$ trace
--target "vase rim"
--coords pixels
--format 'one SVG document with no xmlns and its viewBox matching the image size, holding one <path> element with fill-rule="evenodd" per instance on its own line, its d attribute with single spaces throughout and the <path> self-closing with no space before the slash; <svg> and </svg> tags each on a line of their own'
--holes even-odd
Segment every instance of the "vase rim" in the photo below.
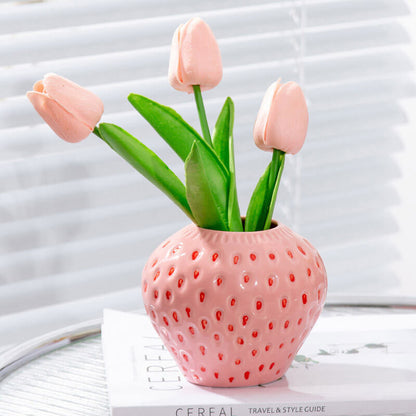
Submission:
<svg viewBox="0 0 416 416">
<path fill-rule="evenodd" d="M 194 224 L 190 224 L 193 225 L 198 229 L 205 232 L 221 233 L 232 234 L 251 235 L 267 233 L 277 229 L 278 228 L 283 226 L 283 224 L 277 222 L 276 220 L 272 219 L 271 223 L 271 227 L 265 230 L 251 231 L 231 231 L 217 230 L 208 228 L 200 227 L 193 223 Z M 241 218 L 244 225 L 245 218 L 246 217 L 241 217 Z"/>
</svg>

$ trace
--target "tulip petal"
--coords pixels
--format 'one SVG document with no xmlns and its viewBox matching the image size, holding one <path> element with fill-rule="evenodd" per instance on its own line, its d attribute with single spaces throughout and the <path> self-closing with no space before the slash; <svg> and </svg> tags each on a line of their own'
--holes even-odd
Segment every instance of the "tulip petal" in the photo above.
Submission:
<svg viewBox="0 0 416 416">
<path fill-rule="evenodd" d="M 179 58 L 179 45 L 180 33 L 183 26 L 184 25 L 180 25 L 176 30 L 174 34 L 172 39 L 171 50 L 168 73 L 168 77 L 170 85 L 177 90 L 186 92 L 191 93 L 193 90 L 191 85 L 187 85 L 183 84 L 181 73 L 181 68 Z"/>
<path fill-rule="evenodd" d="M 265 94 L 263 99 L 255 122 L 254 131 L 253 135 L 256 146 L 265 151 L 271 151 L 273 150 L 271 146 L 266 145 L 264 138 L 270 115 L 269 116 L 271 106 L 276 93 L 280 89 L 281 85 L 279 80 L 270 85 Z"/>
<path fill-rule="evenodd" d="M 216 86 L 222 80 L 222 66 L 221 57 L 218 45 L 214 35 L 209 26 L 201 19 L 197 17 L 191 19 L 185 24 L 181 30 L 179 41 L 179 57 L 181 68 L 182 82 L 187 85 L 200 85 L 201 90 L 207 90 Z"/>
<path fill-rule="evenodd" d="M 104 109 L 102 101 L 93 93 L 81 87 L 77 84 L 67 79 L 55 74 L 46 74 L 43 81 L 44 87 L 44 91 L 47 95 L 58 103 L 70 113 L 92 130 L 101 118 Z"/>
<path fill-rule="evenodd" d="M 59 137 L 68 142 L 75 143 L 80 141 L 87 137 L 91 133 L 91 129 L 90 129 L 73 115 L 69 113 L 59 104 L 51 98 L 40 92 L 33 91 L 27 93 L 27 96 L 36 110 L 44 120 L 53 130 Z"/>
<path fill-rule="evenodd" d="M 294 82 L 287 82 L 278 89 L 270 107 L 269 115 L 264 136 L 264 142 L 266 147 L 278 149 L 291 154 L 295 154 L 300 150 L 304 143 L 307 131 L 308 123 L 308 112 L 305 98 L 299 85 Z"/>
<path fill-rule="evenodd" d="M 168 75 L 171 86 L 180 91 L 184 91 L 189 93 L 193 93 L 192 85 L 200 85 L 201 90 L 207 90 L 213 88 L 221 81 L 222 75 L 222 67 L 220 51 L 215 37 L 210 28 L 201 18 L 192 18 L 186 23 L 177 28 L 172 39 L 171 50 Z"/>
</svg>

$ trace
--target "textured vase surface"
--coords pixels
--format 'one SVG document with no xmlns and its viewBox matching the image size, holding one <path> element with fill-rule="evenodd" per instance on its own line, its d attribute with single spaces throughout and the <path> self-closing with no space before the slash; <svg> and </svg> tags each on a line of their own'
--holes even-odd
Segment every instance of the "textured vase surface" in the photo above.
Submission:
<svg viewBox="0 0 416 416">
<path fill-rule="evenodd" d="M 231 387 L 254 385 L 273 381 L 283 376 L 318 318 L 324 303 L 327 291 L 327 279 L 324 264 L 316 249 L 305 239 L 281 224 L 269 230 L 256 232 L 227 232 L 203 229 L 191 224 L 170 237 L 153 252 L 144 268 L 142 278 L 142 292 L 146 310 L 165 345 L 174 357 L 186 378 L 191 382 L 206 386 Z"/>
</svg>

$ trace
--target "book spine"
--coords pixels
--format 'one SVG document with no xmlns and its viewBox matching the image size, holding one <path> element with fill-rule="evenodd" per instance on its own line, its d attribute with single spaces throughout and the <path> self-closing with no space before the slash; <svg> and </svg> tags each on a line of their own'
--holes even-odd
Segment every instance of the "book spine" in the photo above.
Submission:
<svg viewBox="0 0 416 416">
<path fill-rule="evenodd" d="M 205 405 L 181 406 L 162 406 L 125 407 L 113 408 L 112 416 L 277 416 L 281 415 L 304 416 L 343 416 L 347 415 L 356 416 L 388 414 L 406 414 L 415 412 L 416 408 L 416 400 L 393 400 L 391 401 L 379 400 L 377 401 L 359 401 L 302 403 L 283 403 L 266 405 L 252 404 L 217 405 L 209 406 Z"/>
</svg>

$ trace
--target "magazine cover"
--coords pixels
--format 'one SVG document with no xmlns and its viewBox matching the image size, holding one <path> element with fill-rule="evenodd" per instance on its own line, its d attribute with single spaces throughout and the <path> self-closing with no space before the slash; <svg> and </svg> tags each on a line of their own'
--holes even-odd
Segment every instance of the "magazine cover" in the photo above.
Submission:
<svg viewBox="0 0 416 416">
<path fill-rule="evenodd" d="M 286 375 L 276 382 L 253 387 L 233 388 L 213 388 L 194 385 L 185 380 L 146 316 L 109 310 L 105 310 L 102 331 L 104 358 L 112 412 L 113 416 L 242 416 L 292 414 L 323 415 L 368 415 L 416 412 L 416 360 L 414 354 L 416 347 L 416 315 L 408 313 L 389 313 L 387 308 L 385 314 L 352 316 L 323 316 L 318 323 L 297 355 Z"/>
</svg>

